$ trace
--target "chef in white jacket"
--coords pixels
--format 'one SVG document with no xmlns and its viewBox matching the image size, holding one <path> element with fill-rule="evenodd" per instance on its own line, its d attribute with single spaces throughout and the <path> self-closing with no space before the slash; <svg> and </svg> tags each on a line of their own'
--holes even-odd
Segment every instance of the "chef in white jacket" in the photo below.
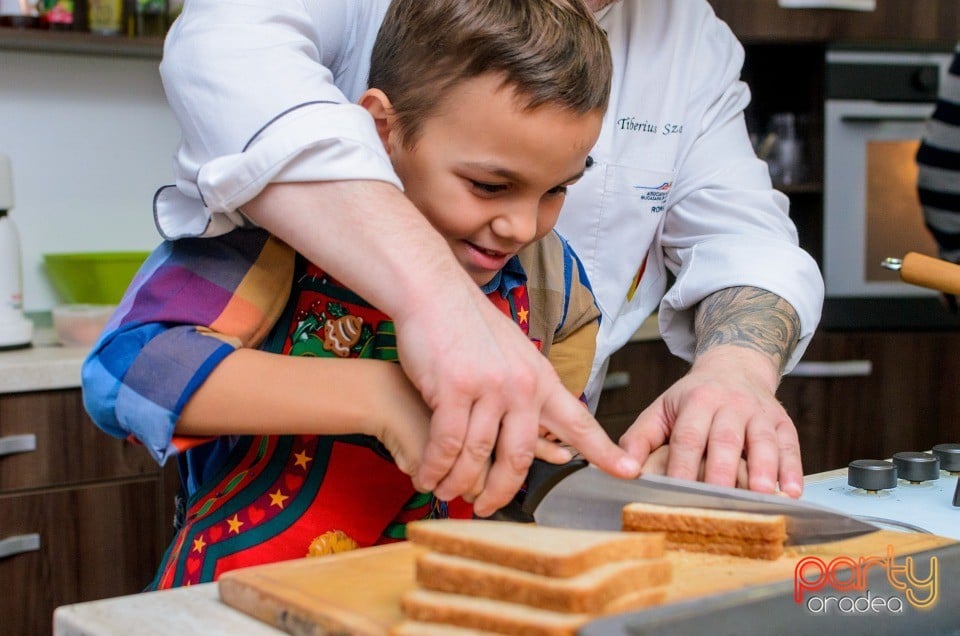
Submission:
<svg viewBox="0 0 960 636">
<path fill-rule="evenodd" d="M 753 154 L 742 117 L 750 92 L 739 79 L 744 50 L 704 0 L 588 0 L 609 37 L 614 60 L 613 92 L 602 132 L 582 180 L 570 189 L 558 228 L 582 258 L 603 314 L 590 392 L 595 405 L 608 359 L 658 308 L 661 333 L 673 352 L 693 362 L 690 372 L 641 414 L 617 447 L 608 445 L 595 421 L 563 389 L 549 365 L 467 280 L 444 245 L 404 196 L 369 115 L 354 102 L 366 87 L 370 49 L 389 0 L 191 0 L 169 33 L 160 70 L 169 101 L 183 131 L 175 162 L 176 185 L 159 190 L 154 209 L 158 228 L 166 238 L 217 235 L 248 224 L 264 226 L 396 319 L 403 368 L 433 411 L 431 436 L 414 483 L 443 497 L 474 496 L 477 514 L 493 511 L 512 497 L 529 466 L 538 423 L 547 427 L 607 471 L 628 478 L 668 440 L 669 458 L 660 457 L 668 474 L 686 478 L 704 477 L 709 482 L 733 485 L 740 457 L 747 459 L 751 489 L 800 495 L 802 474 L 796 430 L 774 395 L 781 376 L 798 360 L 818 323 L 823 295 L 822 279 L 814 261 L 799 248 L 786 197 L 772 189 L 766 166 Z M 677 278 L 668 290 L 668 272 Z"/>
</svg>

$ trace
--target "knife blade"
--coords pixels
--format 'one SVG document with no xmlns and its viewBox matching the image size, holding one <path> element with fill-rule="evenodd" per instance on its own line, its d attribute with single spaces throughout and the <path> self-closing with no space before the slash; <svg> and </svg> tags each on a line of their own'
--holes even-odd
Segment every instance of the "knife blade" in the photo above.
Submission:
<svg viewBox="0 0 960 636">
<path fill-rule="evenodd" d="M 530 491 L 524 507 L 532 512 L 535 522 L 545 526 L 605 530 L 620 530 L 622 526 L 622 507 L 628 503 L 639 502 L 671 506 L 693 507 L 784 515 L 787 523 L 788 545 L 802 545 L 835 541 L 877 531 L 876 526 L 826 508 L 797 501 L 784 496 L 760 493 L 656 475 L 645 475 L 633 480 L 615 478 L 582 461 L 575 461 L 553 470 Z"/>
</svg>

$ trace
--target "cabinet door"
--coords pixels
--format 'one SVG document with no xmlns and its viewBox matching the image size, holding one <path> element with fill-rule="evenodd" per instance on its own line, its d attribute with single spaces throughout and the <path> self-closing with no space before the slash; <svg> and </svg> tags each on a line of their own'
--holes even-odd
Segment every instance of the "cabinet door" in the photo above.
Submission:
<svg viewBox="0 0 960 636">
<path fill-rule="evenodd" d="M 4 441 L 19 441 L 31 436 L 36 450 L 15 453 L 8 447 L 8 452 L 0 452 L 0 493 L 33 488 L 55 486 L 117 478 L 140 477 L 159 474 L 159 467 L 142 447 L 109 436 L 96 428 L 83 409 L 80 390 L 64 390 L 0 395 L 0 449 L 5 447 Z"/>
<path fill-rule="evenodd" d="M 39 549 L 0 557 L 0 579 L 7 587 L 0 596 L 0 633 L 22 635 L 47 634 L 51 632 L 53 610 L 60 605 L 140 592 L 152 578 L 159 562 L 166 538 L 163 528 L 169 524 L 168 512 L 161 502 L 159 480 L 154 479 L 90 486 L 69 490 L 60 489 L 20 495 L 0 495 L 0 542 L 15 537 L 39 535 Z"/>
</svg>

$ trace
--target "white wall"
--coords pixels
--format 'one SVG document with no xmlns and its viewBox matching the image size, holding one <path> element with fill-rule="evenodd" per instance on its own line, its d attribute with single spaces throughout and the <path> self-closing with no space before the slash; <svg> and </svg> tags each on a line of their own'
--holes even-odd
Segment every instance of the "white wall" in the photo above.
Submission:
<svg viewBox="0 0 960 636">
<path fill-rule="evenodd" d="M 152 221 L 152 197 L 158 186 L 172 182 L 172 156 L 180 133 L 167 107 L 157 69 L 160 60 L 147 60 L 7 51 L 0 51 L 0 152 L 10 156 L 13 167 L 15 205 L 11 214 L 20 231 L 24 274 L 24 306 L 27 311 L 43 311 L 60 302 L 43 273 L 42 254 L 48 252 L 119 250 L 150 250 L 160 241 Z"/>
</svg>

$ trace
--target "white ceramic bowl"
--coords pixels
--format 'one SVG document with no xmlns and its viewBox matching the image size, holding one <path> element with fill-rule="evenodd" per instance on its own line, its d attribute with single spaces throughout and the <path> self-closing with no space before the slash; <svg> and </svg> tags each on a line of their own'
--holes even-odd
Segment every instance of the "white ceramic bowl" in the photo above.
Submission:
<svg viewBox="0 0 960 636">
<path fill-rule="evenodd" d="M 115 309 L 115 305 L 68 304 L 54 307 L 52 313 L 53 324 L 59 340 L 65 346 L 71 347 L 90 346 L 94 344 L 102 332 L 105 325 Z"/>
</svg>

